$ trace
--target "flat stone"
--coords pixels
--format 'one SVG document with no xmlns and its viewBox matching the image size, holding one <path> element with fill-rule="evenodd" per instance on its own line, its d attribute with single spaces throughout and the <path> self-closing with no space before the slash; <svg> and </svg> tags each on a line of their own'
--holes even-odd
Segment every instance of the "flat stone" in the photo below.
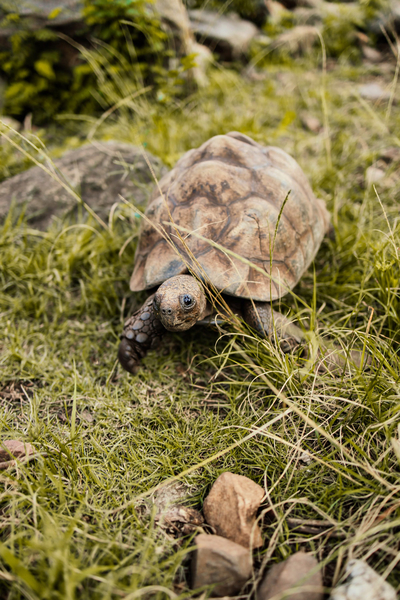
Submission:
<svg viewBox="0 0 400 600">
<path fill-rule="evenodd" d="M 190 20 L 191 29 L 199 42 L 207 44 L 211 49 L 219 52 L 224 58 L 228 59 L 237 58 L 248 51 L 251 41 L 259 34 L 259 30 L 254 24 L 249 21 L 244 20 L 234 13 L 222 15 L 216 12 L 209 10 L 197 9 L 188 11 Z"/>
<path fill-rule="evenodd" d="M 383 100 L 387 100 L 390 98 L 390 94 L 387 90 L 383 89 L 381 85 L 377 83 L 366 83 L 368 84 L 359 85 L 358 88 L 361 97 L 373 101 Z"/>
<path fill-rule="evenodd" d="M 226 596 L 235 595 L 240 592 L 247 580 L 251 577 L 252 571 L 252 559 L 249 551 L 242 546 L 224 538 L 216 535 L 199 534 L 195 539 L 196 549 L 193 554 L 191 570 L 192 582 L 192 588 L 195 589 L 209 585 L 214 585 L 212 592 L 212 596 Z"/>
<path fill-rule="evenodd" d="M 247 548 L 251 547 L 256 548 L 261 547 L 263 543 L 260 530 L 256 523 L 256 514 L 264 494 L 263 488 L 250 479 L 246 477 L 228 472 L 225 472 L 217 478 L 204 502 L 203 509 L 206 522 L 214 528 L 217 534 Z"/>
<path fill-rule="evenodd" d="M 330 600 L 396 600 L 397 597 L 394 588 L 369 566 L 364 560 L 350 560 L 346 568 L 347 581 L 344 584 L 337 587 L 331 592 Z"/>
<path fill-rule="evenodd" d="M 287 600 L 323 600 L 324 595 L 321 571 L 317 569 L 318 565 L 318 561 L 310 554 L 302 552 L 297 552 L 284 561 L 280 563 L 273 565 L 261 582 L 256 594 L 257 600 L 266 600 L 283 597 Z M 293 588 L 293 592 L 289 591 Z"/>
<path fill-rule="evenodd" d="M 121 142 L 108 141 L 91 145 L 87 144 L 75 150 L 68 151 L 60 158 L 54 161 L 54 167 L 47 162 L 45 166 L 59 175 L 62 181 L 78 194 L 82 199 L 103 221 L 107 221 L 110 210 L 113 204 L 120 201 L 120 195 L 138 205 L 145 204 L 154 186 L 153 178 L 139 147 Z M 63 218 L 69 213 L 77 211 L 78 201 L 61 185 L 60 180 L 55 180 L 42 169 L 37 166 L 6 180 L 0 184 L 0 220 L 6 216 L 13 200 L 20 208 L 26 205 L 26 214 L 29 222 L 38 229 L 46 229 L 54 217 Z M 156 175 L 159 179 L 166 171 L 159 159 L 147 153 L 148 158 L 154 169 Z"/>
</svg>

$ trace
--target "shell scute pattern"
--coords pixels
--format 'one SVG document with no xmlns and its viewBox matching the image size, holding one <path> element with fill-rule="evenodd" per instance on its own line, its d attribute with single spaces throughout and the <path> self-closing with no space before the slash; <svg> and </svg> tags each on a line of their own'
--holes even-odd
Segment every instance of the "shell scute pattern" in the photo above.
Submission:
<svg viewBox="0 0 400 600">
<path fill-rule="evenodd" d="M 282 296 L 294 287 L 315 256 L 329 223 L 329 215 L 323 202 L 315 197 L 305 175 L 296 161 L 279 148 L 262 146 L 242 134 L 234 132 L 226 135 L 215 136 L 196 149 L 189 151 L 179 160 L 173 170 L 159 182 L 164 198 L 157 192 L 145 212 L 148 219 L 156 225 L 164 227 L 176 247 L 175 251 L 149 223 L 144 222 L 135 261 L 135 268 L 131 281 L 131 290 L 136 291 L 150 288 L 173 276 L 186 272 L 188 266 L 219 289 L 229 294 L 261 301 L 272 300 Z M 173 226 L 164 223 L 170 221 L 168 208 L 174 223 L 217 243 L 254 264 L 256 268 L 196 237 L 180 232 L 189 250 L 188 255 Z M 279 220 L 279 214 L 288 192 L 290 192 Z M 194 263 L 190 254 L 196 258 Z"/>
</svg>

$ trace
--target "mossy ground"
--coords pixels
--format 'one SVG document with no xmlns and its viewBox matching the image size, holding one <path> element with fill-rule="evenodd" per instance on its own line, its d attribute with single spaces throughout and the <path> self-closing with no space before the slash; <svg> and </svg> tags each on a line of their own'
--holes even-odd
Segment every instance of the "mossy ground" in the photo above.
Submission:
<svg viewBox="0 0 400 600">
<path fill-rule="evenodd" d="M 400 147 L 400 107 L 395 101 L 373 104 L 359 97 L 357 84 L 377 78 L 384 85 L 393 83 L 395 61 L 382 76 L 382 68 L 335 62 L 324 72 L 320 54 L 297 61 L 262 65 L 263 80 L 253 81 L 221 67 L 212 72 L 209 87 L 169 106 L 145 100 L 146 95 L 102 123 L 95 135 L 142 144 L 171 166 L 186 150 L 217 134 L 236 129 L 263 143 L 281 146 L 299 161 L 318 196 L 326 200 L 335 226 L 335 240 L 325 241 L 314 263 L 293 293 L 282 300 L 281 310 L 291 309 L 309 331 L 310 345 L 329 340 L 342 347 L 344 356 L 354 347 L 363 350 L 373 358 L 369 369 L 358 368 L 349 361 L 338 375 L 317 373 L 315 368 L 234 326 L 219 332 L 196 329 L 183 335 L 167 335 L 159 351 L 149 352 L 138 375 L 127 374 L 115 365 L 118 336 L 125 317 L 143 298 L 132 298 L 128 288 L 134 253 L 139 221 L 123 203 L 112 215 L 107 230 L 90 220 L 69 227 L 57 222 L 46 232 L 35 231 L 12 213 L 0 232 L 1 439 L 26 439 L 44 454 L 40 459 L 1 474 L 0 590 L 3 598 L 93 599 L 155 597 L 161 598 L 190 597 L 187 559 L 193 539 L 175 542 L 154 526 L 154 514 L 141 508 L 153 489 L 175 476 L 190 485 L 189 503 L 198 508 L 217 476 L 226 469 L 249 477 L 269 489 L 260 518 L 266 545 L 255 554 L 254 580 L 244 593 L 250 593 L 262 569 L 300 549 L 312 550 L 320 560 L 327 587 L 340 580 L 348 557 L 364 558 L 400 590 L 400 421 L 399 180 L 397 163 L 388 164 L 385 177 L 374 187 L 367 183 L 366 171 L 388 147 Z M 306 114 L 318 117 L 323 128 L 316 134 L 302 125 Z M 310 530 L 308 520 L 322 520 L 326 526 Z M 293 529 L 293 517 L 306 521 L 300 529 Z M 313 460 L 307 465 L 299 459 L 306 451 Z"/>
</svg>

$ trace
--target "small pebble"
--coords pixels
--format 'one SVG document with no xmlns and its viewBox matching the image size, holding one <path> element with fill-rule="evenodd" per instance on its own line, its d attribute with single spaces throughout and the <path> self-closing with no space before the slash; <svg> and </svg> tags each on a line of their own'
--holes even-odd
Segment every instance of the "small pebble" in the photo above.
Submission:
<svg viewBox="0 0 400 600">
<path fill-rule="evenodd" d="M 377 83 L 369 83 L 358 86 L 358 90 L 360 94 L 360 96 L 366 99 L 373 101 L 384 100 L 388 100 L 390 97 L 390 93 L 381 87 L 381 85 Z"/>
<path fill-rule="evenodd" d="M 382 55 L 379 51 L 372 47 L 363 45 L 362 48 L 362 52 L 365 59 L 373 63 L 379 63 L 382 59 Z"/>
<path fill-rule="evenodd" d="M 0 443 L 0 469 L 5 469 L 11 466 L 15 466 L 17 463 L 15 459 L 18 459 L 22 461 L 27 460 L 35 456 L 35 449 L 31 444 L 17 440 L 7 440 Z"/>
<path fill-rule="evenodd" d="M 388 583 L 363 560 L 354 559 L 349 561 L 346 570 L 347 579 L 345 583 L 335 588 L 331 593 L 330 600 L 396 600 L 397 597 L 394 588 Z"/>
<path fill-rule="evenodd" d="M 273 598 L 285 598 L 285 600 L 322 600 L 324 596 L 323 585 L 321 571 L 318 567 L 318 561 L 310 554 L 302 552 L 297 552 L 284 561 L 272 566 L 263 579 L 260 585 L 256 596 L 257 600 L 269 600 Z M 289 591 L 293 588 L 293 592 Z"/>
<path fill-rule="evenodd" d="M 385 176 L 385 171 L 376 167 L 372 166 L 370 166 L 366 171 L 366 182 L 368 186 L 370 186 L 382 180 Z"/>
<path fill-rule="evenodd" d="M 259 526 L 255 525 L 257 512 L 264 494 L 263 488 L 250 479 L 246 477 L 228 472 L 225 472 L 216 479 L 204 503 L 203 508 L 206 522 L 214 528 L 217 534 L 226 538 L 247 548 L 252 547 L 257 548 L 263 545 Z"/>
<path fill-rule="evenodd" d="M 322 125 L 320 121 L 317 117 L 310 115 L 304 114 L 306 115 L 302 115 L 301 120 L 304 127 L 314 133 L 318 133 L 322 130 Z"/>
<path fill-rule="evenodd" d="M 195 537 L 196 549 L 193 554 L 191 570 L 192 580 L 192 588 L 195 589 L 208 585 L 215 584 L 212 590 L 212 596 L 226 596 L 235 595 L 240 592 L 247 580 L 251 577 L 252 571 L 252 560 L 249 550 L 238 544 L 217 535 L 211 535 L 201 534 Z"/>
</svg>

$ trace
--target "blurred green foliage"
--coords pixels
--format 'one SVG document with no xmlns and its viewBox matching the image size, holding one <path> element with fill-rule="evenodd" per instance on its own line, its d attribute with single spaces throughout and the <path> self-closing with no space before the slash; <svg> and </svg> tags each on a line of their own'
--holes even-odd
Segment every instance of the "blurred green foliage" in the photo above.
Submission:
<svg viewBox="0 0 400 600">
<path fill-rule="evenodd" d="M 120 99 L 122 80 L 127 79 L 131 82 L 131 91 L 150 84 L 158 93 L 158 98 L 166 98 L 180 90 L 182 83 L 181 73 L 189 66 L 183 61 L 174 61 L 174 69 L 169 69 L 170 59 L 175 57 L 172 41 L 162 28 L 159 18 L 145 0 L 85 0 L 81 24 L 74 25 L 74 40 L 48 27 L 36 30 L 30 30 L 23 19 L 17 14 L 4 9 L 0 27 L 11 27 L 16 31 L 9 37 L 9 46 L 0 50 L 0 74 L 7 82 L 3 109 L 4 113 L 20 118 L 31 112 L 36 123 L 42 123 L 61 113 L 95 113 L 111 105 L 110 86 Z M 59 14 L 54 11 L 49 18 L 54 18 Z"/>
</svg>

